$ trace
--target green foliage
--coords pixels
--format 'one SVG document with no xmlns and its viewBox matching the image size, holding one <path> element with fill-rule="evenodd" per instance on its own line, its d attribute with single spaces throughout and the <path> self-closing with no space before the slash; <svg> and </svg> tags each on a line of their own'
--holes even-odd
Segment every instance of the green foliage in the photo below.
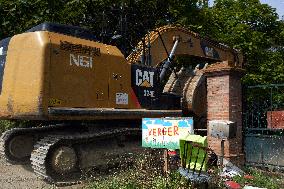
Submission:
<svg viewBox="0 0 284 189">
<path fill-rule="evenodd" d="M 117 189 L 148 189 L 179 188 L 183 186 L 190 186 L 186 179 L 182 177 L 176 172 L 173 173 L 168 177 L 161 176 L 163 175 L 163 164 L 162 155 L 163 150 L 159 149 L 145 149 L 144 153 L 138 156 L 133 158 L 134 163 L 132 165 L 119 170 L 112 170 L 110 175 L 105 176 L 101 176 L 104 174 L 100 174 L 98 178 L 95 176 L 93 180 L 90 180 L 90 183 L 87 188 L 90 189 L 110 189 L 108 188 Z"/>
<path fill-rule="evenodd" d="M 232 46 L 235 48 L 242 49 L 246 55 L 250 55 L 254 51 L 260 48 L 265 48 L 269 47 L 273 37 L 277 31 L 278 24 L 277 19 L 277 15 L 274 9 L 273 9 L 267 5 L 259 3 L 259 0 L 216 0 L 214 5 L 210 11 L 211 21 L 213 22 L 213 26 L 219 31 L 214 33 L 217 39 L 220 39 L 227 44 Z"/>
<path fill-rule="evenodd" d="M 109 43 L 117 46 L 127 55 L 131 52 L 136 44 L 147 32 L 155 27 L 171 23 L 178 24 L 189 27 L 194 31 L 210 37 L 242 51 L 245 59 L 245 68 L 248 74 L 243 78 L 244 84 L 284 83 L 283 47 L 284 45 L 284 22 L 279 20 L 276 10 L 265 4 L 261 4 L 259 0 L 215 0 L 213 7 L 208 7 L 206 1 L 194 0 L 105 0 L 63 0 L 59 1 L 51 0 L 38 0 L 34 1 L 26 0 L 0 0 L 0 37 L 1 39 L 24 31 L 36 25 L 46 21 L 75 25 L 91 29 L 98 38 L 105 43 Z M 111 39 L 112 35 L 122 34 L 123 38 L 115 40 Z"/>
<path fill-rule="evenodd" d="M 80 1 L 76 0 L 63 0 L 59 1 L 51 0 L 38 0 L 34 1 L 26 0 L 0 0 L 0 21 L 1 25 L 0 30 L 0 39 L 23 32 L 36 25 L 46 21 L 79 26 L 91 29 L 101 41 L 119 46 L 124 53 L 129 54 L 133 47 L 148 31 L 156 27 L 170 23 L 174 23 L 191 24 L 191 22 L 198 23 L 199 9 L 197 5 L 198 0 L 185 0 L 181 1 L 173 0 L 115 0 L 84 0 Z M 110 38 L 117 34 L 124 35 L 124 41 L 120 40 L 114 41 Z"/>
<path fill-rule="evenodd" d="M 11 129 L 12 128 L 16 127 L 16 125 L 17 125 L 15 121 L 5 120 L 0 120 L 0 134 L 6 131 L 7 130 Z"/>
<path fill-rule="evenodd" d="M 234 181 L 235 181 L 242 185 L 242 186 L 246 185 L 250 185 L 263 188 L 275 189 L 279 189 L 283 187 L 283 182 L 281 182 L 281 180 L 283 181 L 283 177 L 282 175 L 282 179 L 280 175 L 275 175 L 267 173 L 265 173 L 259 170 L 255 169 L 249 169 L 248 172 L 252 177 L 253 175 L 253 179 L 247 179 L 242 176 L 238 176 L 234 177 Z"/>
<path fill-rule="evenodd" d="M 116 176 L 114 176 L 111 180 L 105 179 L 107 180 L 97 181 L 92 183 L 89 187 L 91 189 L 134 189 L 139 187 L 132 181 L 126 180 L 125 180 Z"/>
<path fill-rule="evenodd" d="M 126 169 L 122 171 L 115 171 L 111 174 L 107 176 L 100 176 L 100 177 L 90 181 L 86 188 L 89 189 L 170 189 L 168 188 L 174 189 L 191 188 L 193 187 L 189 181 L 177 172 L 173 172 L 168 176 L 162 176 L 161 171 L 161 165 L 157 166 L 153 166 L 150 162 L 154 160 L 149 158 L 145 156 L 141 159 L 136 161 L 136 165 L 141 164 L 141 161 L 150 165 L 146 167 L 142 166 L 136 166 Z M 257 169 L 247 168 L 246 172 L 254 178 L 252 179 L 247 179 L 242 176 L 237 176 L 232 179 L 242 186 L 248 185 L 272 189 L 278 189 L 283 188 L 283 175 L 277 175 L 273 173 L 261 171 Z M 209 184 L 209 188 L 224 188 L 224 180 L 218 176 L 219 171 L 216 168 L 211 174 L 211 181 Z M 158 156 L 160 154 L 155 154 Z M 195 187 L 200 188 L 196 186 Z"/>
<path fill-rule="evenodd" d="M 134 169 L 130 169 L 122 172 L 120 172 L 111 176 L 93 181 L 90 184 L 87 188 L 90 189 L 165 189 L 172 188 L 170 189 L 188 188 L 190 187 L 190 183 L 183 177 L 177 172 L 172 173 L 169 177 L 166 177 L 159 175 L 152 174 L 148 172 L 146 176 L 144 172 L 137 172 L 139 171 Z M 144 179 L 148 177 L 150 178 L 146 179 Z"/>
<path fill-rule="evenodd" d="M 283 60 L 283 36 L 284 26 L 283 22 L 278 20 L 278 16 L 273 8 L 265 4 L 261 4 L 259 0 L 216 0 L 213 7 L 203 9 L 203 13 L 205 20 L 204 24 L 200 31 L 234 48 L 240 49 L 243 52 L 245 61 L 245 67 L 247 71 L 247 75 L 243 78 L 244 84 L 283 83 L 284 79 L 283 71 L 284 69 Z"/>
<path fill-rule="evenodd" d="M 284 22 L 277 20 L 278 16 L 273 8 L 265 4 L 261 4 L 259 0 L 216 0 L 213 7 L 202 6 L 198 0 L 169 0 L 165 1 L 159 0 L 149 0 L 145 1 L 139 0 L 121 0 L 117 1 L 109 0 L 105 1 L 101 0 L 81 1 L 76 0 L 68 1 L 67 0 L 57 1 L 38 0 L 36 1 L 18 0 L 14 1 L 0 0 L 1 5 L 0 10 L 0 20 L 2 24 L 0 28 L 0 39 L 24 31 L 31 27 L 44 21 L 49 21 L 67 24 L 77 25 L 91 29 L 103 42 L 116 44 L 127 54 L 132 50 L 134 46 L 148 30 L 153 29 L 154 27 L 170 23 L 181 24 L 185 26 L 189 26 L 192 30 L 220 41 L 234 48 L 241 49 L 245 57 L 247 73 L 243 80 L 245 84 L 274 83 L 283 83 L 284 79 L 283 71 L 284 69 L 283 60 L 284 28 Z M 125 40 L 111 41 L 110 37 L 115 34 L 121 34 L 125 36 Z M 121 22 L 123 19 L 127 19 L 125 23 Z"/>
<path fill-rule="evenodd" d="M 15 34 L 20 33 L 42 22 L 47 21 L 52 21 L 57 22 L 62 20 L 62 16 L 60 9 L 69 1 L 65 0 L 58 1 L 52 0 L 53 1 L 45 0 L 35 0 L 37 1 L 21 0 L 12 1 L 10 0 L 1 0 L 0 3 L 1 4 L 0 9 L 0 21 L 1 25 L 0 30 L 0 35 L 1 39 Z"/>
<path fill-rule="evenodd" d="M 134 158 L 134 163 L 130 166 L 124 169 L 116 170 L 112 170 L 110 174 L 107 175 L 101 174 L 92 178 L 87 186 L 87 189 L 107 189 L 111 188 L 116 189 L 168 189 L 179 189 L 192 188 L 192 184 L 189 180 L 182 176 L 180 174 L 178 171 L 172 171 L 167 177 L 163 173 L 163 160 L 162 155 L 163 150 L 159 149 L 145 149 L 144 153 Z M 223 186 L 220 177 L 218 177 L 218 169 L 212 171 L 212 182 L 209 183 L 209 188 L 223 188 Z M 171 164 L 172 170 L 177 169 L 176 165 Z M 195 185 L 198 189 L 199 187 Z"/>
<path fill-rule="evenodd" d="M 162 189 L 166 189 L 170 188 L 173 189 L 186 188 L 190 188 L 190 183 L 187 179 L 183 177 L 177 172 L 174 172 L 170 174 L 168 178 L 164 177 L 160 177 L 162 176 L 156 178 L 153 183 L 153 188 Z"/>
<path fill-rule="evenodd" d="M 15 128 L 32 127 L 38 126 L 41 125 L 41 122 L 39 121 L 18 120 L 0 120 L 0 134 L 10 129 Z"/>
</svg>

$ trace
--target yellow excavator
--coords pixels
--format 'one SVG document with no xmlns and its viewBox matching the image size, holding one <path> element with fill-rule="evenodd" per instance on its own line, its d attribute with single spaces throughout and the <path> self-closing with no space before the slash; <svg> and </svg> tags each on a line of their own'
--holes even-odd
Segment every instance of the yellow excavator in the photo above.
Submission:
<svg viewBox="0 0 284 189">
<path fill-rule="evenodd" d="M 37 120 L 41 122 L 38 127 L 16 128 L 9 130 L 2 134 L 0 142 L 0 152 L 9 162 L 16 163 L 30 162 L 35 173 L 49 180 L 58 181 L 79 173 L 84 169 L 95 165 L 106 158 L 106 151 L 119 152 L 124 151 L 127 142 L 133 145 L 141 133 L 140 126 L 142 117 L 174 117 L 181 116 L 189 109 L 199 116 L 205 109 L 194 104 L 200 95 L 207 95 L 200 92 L 198 87 L 203 80 L 202 69 L 206 66 L 193 68 L 182 68 L 177 72 L 172 69 L 175 65 L 174 60 L 176 56 L 185 55 L 195 57 L 207 63 L 226 61 L 238 67 L 242 66 L 242 54 L 236 50 L 206 38 L 202 38 L 197 34 L 185 28 L 173 26 L 165 26 L 156 29 L 146 35 L 146 40 L 140 42 L 126 59 L 117 47 L 100 43 L 91 32 L 83 28 L 51 23 L 43 23 L 25 32 L 0 41 L 0 118 L 15 120 Z M 162 83 L 166 83 L 165 87 Z"/>
</svg>

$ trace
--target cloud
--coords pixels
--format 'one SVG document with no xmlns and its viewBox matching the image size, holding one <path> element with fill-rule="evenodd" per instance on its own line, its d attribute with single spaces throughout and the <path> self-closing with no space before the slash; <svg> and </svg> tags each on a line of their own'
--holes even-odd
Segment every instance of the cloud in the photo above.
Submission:
<svg viewBox="0 0 284 189">
<path fill-rule="evenodd" d="M 172 126 L 172 123 L 168 121 L 164 121 L 163 124 L 163 126 Z"/>
<path fill-rule="evenodd" d="M 147 125 L 143 123 L 142 124 L 142 129 L 148 129 Z"/>
<path fill-rule="evenodd" d="M 179 121 L 178 124 L 179 127 L 189 127 L 188 123 L 187 122 L 187 121 L 182 120 L 184 121 Z"/>
<path fill-rule="evenodd" d="M 161 119 L 156 119 L 154 122 L 154 124 L 158 124 L 162 125 L 163 124 L 163 120 Z"/>
<path fill-rule="evenodd" d="M 186 121 L 191 125 L 193 125 L 193 119 L 191 118 Z"/>
<path fill-rule="evenodd" d="M 147 124 L 151 124 L 154 123 L 150 120 L 143 123 Z"/>
</svg>

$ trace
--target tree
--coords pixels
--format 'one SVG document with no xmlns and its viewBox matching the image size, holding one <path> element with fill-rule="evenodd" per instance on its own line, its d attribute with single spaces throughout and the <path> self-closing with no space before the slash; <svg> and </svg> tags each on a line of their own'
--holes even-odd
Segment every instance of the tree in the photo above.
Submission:
<svg viewBox="0 0 284 189">
<path fill-rule="evenodd" d="M 120 47 L 125 54 L 129 54 L 139 40 L 150 30 L 154 29 L 155 27 L 171 23 L 177 23 L 191 25 L 198 23 L 198 15 L 200 11 L 199 0 L 184 0 L 180 1 L 176 0 L 79 0 L 62 0 L 58 1 L 52 0 L 38 0 L 34 1 L 24 0 L 0 0 L 0 21 L 1 25 L 0 30 L 0 38 L 2 39 L 24 31 L 36 25 L 46 21 L 79 26 L 87 28 L 93 31 L 102 42 L 111 43 Z M 123 36 L 123 39 L 113 41 L 112 36 L 117 35 Z"/>
<path fill-rule="evenodd" d="M 243 81 L 247 84 L 284 82 L 281 72 L 283 68 L 284 21 L 279 20 L 274 8 L 267 5 L 261 4 L 259 0 L 215 0 L 213 7 L 207 7 L 207 1 L 199 0 L 79 0 L 38 0 L 34 1 L 24 0 L 0 0 L 0 38 L 2 39 L 24 31 L 32 27 L 45 21 L 74 25 L 80 26 L 92 30 L 97 37 L 103 42 L 113 44 L 119 47 L 126 55 L 130 53 L 136 43 L 150 30 L 158 26 L 169 24 L 180 24 L 188 27 L 192 30 L 233 47 L 242 50 L 245 57 L 247 74 Z M 113 40 L 114 35 L 123 37 Z"/>
<path fill-rule="evenodd" d="M 49 1 L 50 0 L 39 0 L 35 1 L 21 0 L 12 1 L 8 0 L 0 0 L 0 17 L 1 15 L 0 21 L 1 25 L 0 30 L 0 37 L 1 39 L 15 34 L 23 32 L 28 29 L 44 21 L 56 21 L 60 20 L 60 11 L 60 7 L 64 7 L 64 5 L 69 1 L 65 0 L 57 1 L 53 0 Z"/>
<path fill-rule="evenodd" d="M 247 73 L 243 80 L 245 84 L 268 83 L 275 83 L 284 82 L 284 78 L 281 70 L 284 70 L 283 59 L 284 31 L 283 22 L 279 21 L 276 10 L 265 4 L 261 4 L 259 0 L 216 0 L 212 8 L 203 8 L 203 15 L 204 21 L 202 26 L 200 32 L 208 35 L 234 48 L 239 49 L 244 53 Z"/>
</svg>

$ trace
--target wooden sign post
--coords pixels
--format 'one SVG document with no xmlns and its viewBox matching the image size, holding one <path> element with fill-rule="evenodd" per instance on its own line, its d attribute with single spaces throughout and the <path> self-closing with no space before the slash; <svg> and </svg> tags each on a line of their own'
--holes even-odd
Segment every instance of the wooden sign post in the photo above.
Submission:
<svg viewBox="0 0 284 189">
<path fill-rule="evenodd" d="M 165 149 L 164 152 L 164 173 L 167 177 L 169 173 L 170 172 L 169 165 L 169 160 L 168 149 Z"/>
</svg>

